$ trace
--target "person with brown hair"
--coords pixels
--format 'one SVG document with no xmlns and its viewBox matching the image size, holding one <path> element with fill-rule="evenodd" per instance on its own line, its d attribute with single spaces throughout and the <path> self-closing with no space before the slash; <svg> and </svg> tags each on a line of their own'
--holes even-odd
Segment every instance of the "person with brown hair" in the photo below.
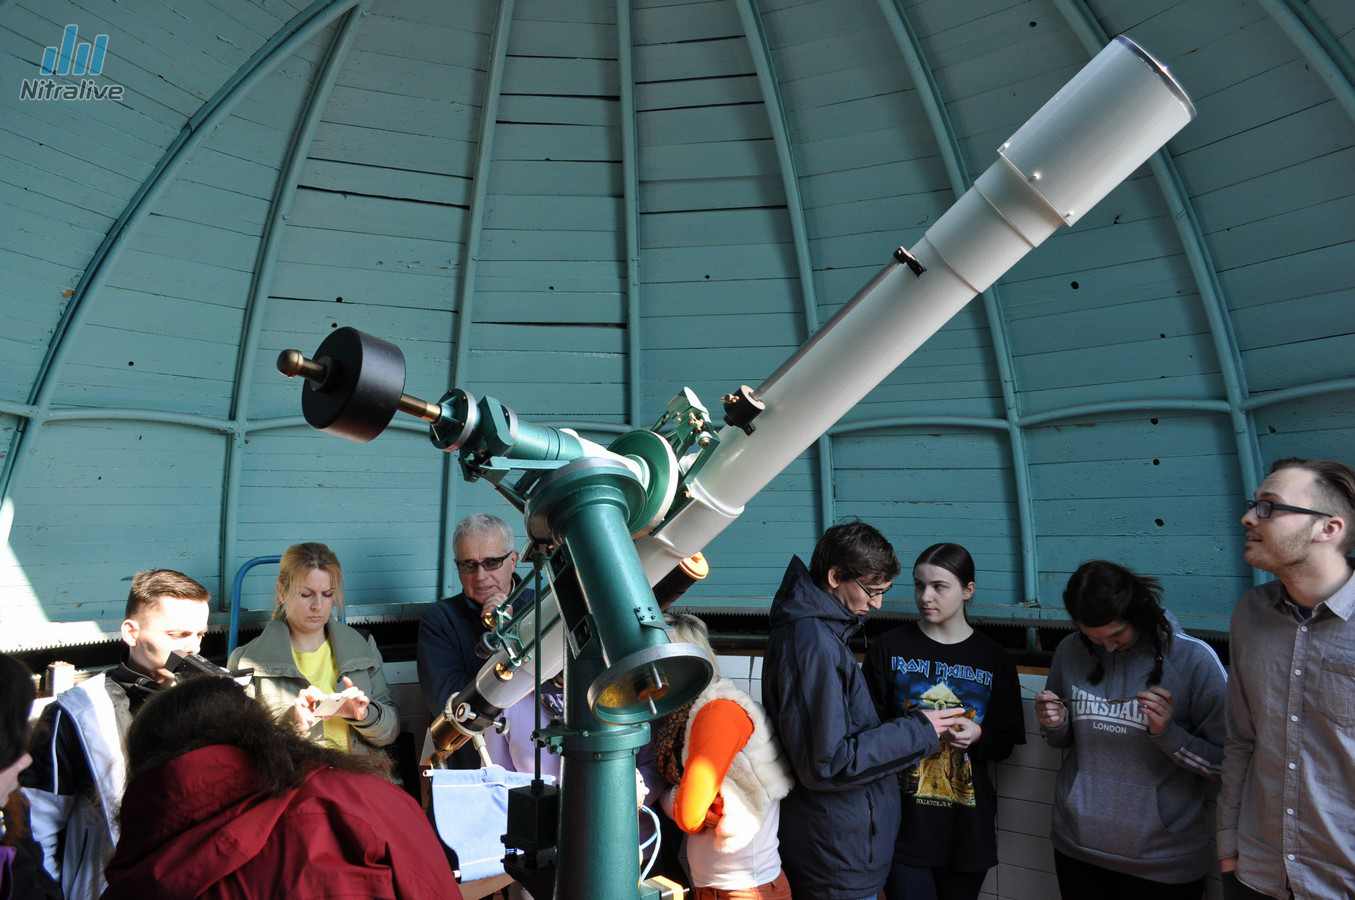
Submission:
<svg viewBox="0 0 1355 900">
<path fill-rule="evenodd" d="M 375 640 L 336 620 L 334 613 L 343 609 L 343 573 L 337 556 L 323 543 L 309 542 L 289 546 L 281 557 L 275 591 L 274 617 L 259 636 L 232 652 L 227 667 L 231 672 L 254 669 L 248 693 L 276 713 L 287 713 L 300 733 L 350 752 L 376 752 L 395 741 L 399 732 L 399 715 L 383 671 L 384 663 Z"/>
<path fill-rule="evenodd" d="M 460 900 L 461 894 L 436 838 L 416 802 L 389 780 L 390 764 L 384 756 L 351 754 L 309 740 L 251 700 L 228 678 L 197 677 L 151 699 L 128 733 L 129 786 L 121 809 L 122 837 L 108 866 L 106 900 L 178 900 L 185 897 L 286 898 L 293 900 L 339 896 L 412 900 Z"/>
<path fill-rule="evenodd" d="M 43 848 L 45 869 L 60 882 L 66 900 L 95 900 L 104 887 L 103 871 L 119 835 L 116 814 L 125 786 L 124 736 L 146 699 L 176 680 L 166 667 L 171 653 L 196 654 L 207 628 L 210 595 L 202 585 L 182 573 L 166 568 L 135 574 L 119 631 L 126 648 L 121 664 L 64 692 L 43 711 L 34 743 L 33 765 L 19 778 L 29 803 L 33 836 Z"/>
<path fill-rule="evenodd" d="M 1216 834 L 1225 897 L 1329 898 L 1350 896 L 1355 880 L 1355 806 L 1349 791 L 1355 779 L 1355 569 L 1349 556 L 1355 547 L 1355 469 L 1334 460 L 1289 458 L 1278 460 L 1246 506 L 1241 522 L 1245 531 L 1244 560 L 1277 578 L 1245 593 L 1234 608 L 1230 630 L 1232 671 L 1227 700 L 1227 734 Z"/>
</svg>

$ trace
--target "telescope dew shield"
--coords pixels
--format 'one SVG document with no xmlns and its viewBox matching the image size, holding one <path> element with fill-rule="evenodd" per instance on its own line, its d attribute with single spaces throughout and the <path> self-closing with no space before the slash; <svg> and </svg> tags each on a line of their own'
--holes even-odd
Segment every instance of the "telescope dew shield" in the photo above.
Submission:
<svg viewBox="0 0 1355 900">
<path fill-rule="evenodd" d="M 1060 227 L 1076 220 L 1191 120 L 1195 110 L 1177 82 L 1149 54 L 1123 36 L 1109 44 L 999 149 L 1000 156 L 910 249 L 921 271 L 893 259 L 850 302 L 851 312 L 827 324 L 766 389 L 754 434 L 728 425 L 719 435 L 720 444 L 692 482 L 685 486 L 692 500 L 636 544 L 650 581 L 658 582 L 683 558 L 701 549 L 739 515 L 745 504 L 964 307 Z"/>
<path fill-rule="evenodd" d="M 553 539 L 567 551 L 589 612 L 606 669 L 589 686 L 588 701 L 594 716 L 602 722 L 621 725 L 640 723 L 665 715 L 693 700 L 708 683 L 714 668 L 700 648 L 670 641 L 651 588 L 638 559 L 627 522 L 632 510 L 645 503 L 644 489 L 629 468 L 608 458 L 587 458 L 567 464 L 542 481 L 527 504 L 527 530 L 534 540 Z"/>
</svg>

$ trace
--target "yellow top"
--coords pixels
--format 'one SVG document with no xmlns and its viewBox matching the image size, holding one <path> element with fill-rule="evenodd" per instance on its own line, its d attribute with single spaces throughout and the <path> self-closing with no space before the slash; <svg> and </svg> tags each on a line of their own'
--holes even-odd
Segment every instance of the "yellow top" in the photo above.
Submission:
<svg viewBox="0 0 1355 900">
<path fill-rule="evenodd" d="M 338 668 L 334 658 L 330 641 L 326 639 L 316 651 L 304 652 L 292 648 L 292 655 L 297 668 L 310 684 L 319 688 L 327 693 L 335 692 L 338 681 Z M 349 750 L 349 726 L 348 721 L 336 715 L 323 720 L 323 736 L 326 741 L 345 751 Z"/>
</svg>

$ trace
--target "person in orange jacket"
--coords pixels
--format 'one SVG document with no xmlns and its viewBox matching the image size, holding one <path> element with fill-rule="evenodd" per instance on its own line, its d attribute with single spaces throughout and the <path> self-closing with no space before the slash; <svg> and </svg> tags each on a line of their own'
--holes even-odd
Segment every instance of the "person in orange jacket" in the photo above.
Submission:
<svg viewBox="0 0 1355 900">
<path fill-rule="evenodd" d="M 670 715 L 658 727 L 659 768 L 674 786 L 662 795 L 662 807 L 686 834 L 686 855 L 694 889 L 694 900 L 726 900 L 733 896 L 766 900 L 791 900 L 791 890 L 780 860 L 778 834 L 780 801 L 793 787 L 793 775 L 762 706 L 717 672 L 713 680 L 691 705 Z M 665 617 L 677 640 L 702 647 L 715 665 L 706 625 L 694 615 L 669 613 Z"/>
</svg>

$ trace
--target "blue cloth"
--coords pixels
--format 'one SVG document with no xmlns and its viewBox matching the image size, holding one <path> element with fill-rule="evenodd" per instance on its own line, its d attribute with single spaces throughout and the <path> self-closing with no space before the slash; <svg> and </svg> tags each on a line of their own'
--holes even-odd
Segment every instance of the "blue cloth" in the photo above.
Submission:
<svg viewBox="0 0 1355 900">
<path fill-rule="evenodd" d="M 770 611 L 771 632 L 763 668 L 762 699 L 796 775 L 796 786 L 782 802 L 780 836 L 783 865 L 795 895 L 830 900 L 874 895 L 886 883 L 900 816 L 898 784 L 893 776 L 939 749 L 934 729 L 920 712 L 881 724 L 864 678 L 847 642 L 862 621 L 814 583 L 799 557 L 791 560 Z"/>
<path fill-rule="evenodd" d="M 507 806 L 509 789 L 528 785 L 533 779 L 532 774 L 512 772 L 496 765 L 478 769 L 432 769 L 431 801 L 436 829 L 441 840 L 456 852 L 459 866 L 458 881 L 473 881 L 502 874 L 505 849 L 501 839 L 507 828 Z M 556 779 L 543 775 L 543 781 L 550 784 Z"/>
</svg>

